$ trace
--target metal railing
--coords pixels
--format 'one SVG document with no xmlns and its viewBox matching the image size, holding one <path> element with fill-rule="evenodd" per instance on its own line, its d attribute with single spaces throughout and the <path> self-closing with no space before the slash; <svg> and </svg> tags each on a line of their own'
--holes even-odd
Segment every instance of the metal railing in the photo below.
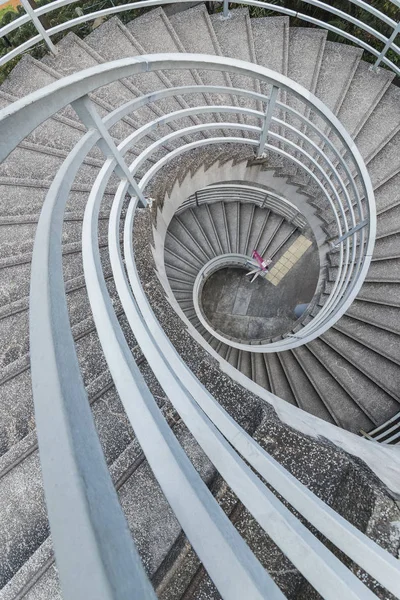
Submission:
<svg viewBox="0 0 400 600">
<path fill-rule="evenodd" d="M 399 56 L 400 48 L 395 44 L 395 40 L 400 31 L 400 23 L 394 20 L 382 11 L 378 10 L 363 0 L 349 0 L 352 4 L 362 9 L 374 17 L 383 25 L 392 29 L 392 33 L 388 37 L 362 20 L 356 18 L 350 14 L 320 0 L 303 0 L 304 4 L 317 7 L 334 15 L 347 24 L 352 24 L 382 44 L 382 49 L 378 50 L 364 40 L 348 32 L 341 28 L 301 12 L 259 0 L 242 0 L 240 4 L 261 8 L 299 19 L 327 30 L 361 47 L 375 57 L 374 69 L 378 69 L 381 62 L 400 76 L 400 67 L 388 58 L 387 54 L 389 49 Z M 0 58 L 0 66 L 43 41 L 52 53 L 57 53 L 57 48 L 51 40 L 53 36 L 89 21 L 127 11 L 148 8 L 176 3 L 177 0 L 146 0 L 115 6 L 91 12 L 61 23 L 46 30 L 40 21 L 40 17 L 53 12 L 67 5 L 75 3 L 80 0 L 56 0 L 33 10 L 27 0 L 20 0 L 26 13 L 0 29 L 0 38 L 4 37 L 24 24 L 31 22 L 37 30 L 37 35 L 27 40 Z M 227 18 L 229 14 L 229 0 L 223 0 L 223 18 Z M 389 0 L 394 6 L 400 7 L 400 0 Z M 178 2 L 187 3 L 191 0 L 178 0 Z"/>
<path fill-rule="evenodd" d="M 357 292 L 365 276 L 374 239 L 375 216 L 372 189 L 360 155 L 339 122 L 313 95 L 283 76 L 245 62 L 209 56 L 173 54 L 124 59 L 94 67 L 57 81 L 0 111 L 0 161 L 4 160 L 31 131 L 70 103 L 89 130 L 69 153 L 50 186 L 39 220 L 32 260 L 30 315 L 30 349 L 35 412 L 46 499 L 59 574 L 65 599 L 155 598 L 131 538 L 108 473 L 92 419 L 71 333 L 62 268 L 62 229 L 64 209 L 77 172 L 88 153 L 97 144 L 106 156 L 88 198 L 83 221 L 82 248 L 85 282 L 98 335 L 120 398 L 148 461 L 181 526 L 223 598 L 281 599 L 285 597 L 242 539 L 192 465 L 157 406 L 138 369 L 118 321 L 103 274 L 98 241 L 98 217 L 104 193 L 113 173 L 120 178 L 109 218 L 109 253 L 117 291 L 135 338 L 168 397 L 195 438 L 232 490 L 291 562 L 326 600 L 345 598 L 363 600 L 377 598 L 264 484 L 257 473 L 286 501 L 330 541 L 393 594 L 397 594 L 400 571 L 399 562 L 330 508 L 281 466 L 238 425 L 187 368 L 156 320 L 140 283 L 133 253 L 132 235 L 136 206 L 146 204 L 145 190 L 154 175 L 174 157 L 193 148 L 216 143 L 243 143 L 259 149 L 265 113 L 251 109 L 217 105 L 196 107 L 196 113 L 240 113 L 259 120 L 260 126 L 236 122 L 206 123 L 174 131 L 145 148 L 128 168 L 124 155 L 160 123 L 176 121 L 192 109 L 183 109 L 144 125 L 116 146 L 108 130 L 125 116 L 166 96 L 210 91 L 211 87 L 168 88 L 128 101 L 101 120 L 87 95 L 98 88 L 139 72 L 190 68 L 220 70 L 258 78 L 307 103 L 328 125 L 340 149 L 313 125 L 313 131 L 318 133 L 343 166 L 348 179 L 345 183 L 323 151 L 297 130 L 300 140 L 307 142 L 331 170 L 328 174 L 302 146 L 268 130 L 266 148 L 281 152 L 302 166 L 320 187 L 337 218 L 339 236 L 357 227 L 353 204 L 364 219 L 359 191 L 351 172 L 357 174 L 369 212 L 367 227 L 348 236 L 340 245 L 343 261 L 340 281 L 354 283 L 340 299 L 331 305 L 341 314 Z M 135 172 L 159 147 L 205 129 L 244 131 L 253 138 L 222 136 L 188 142 L 166 153 L 136 182 Z M 126 193 L 132 197 L 123 223 L 124 247 L 120 246 L 120 222 Z M 225 93 L 262 99 L 268 106 L 267 97 L 228 87 Z M 293 154 L 281 150 L 267 140 L 286 143 Z M 292 127 L 272 115 L 272 121 L 294 133 Z M 277 110 L 285 110 L 285 104 L 277 104 Z M 339 150 L 347 150 L 346 161 Z"/>
</svg>

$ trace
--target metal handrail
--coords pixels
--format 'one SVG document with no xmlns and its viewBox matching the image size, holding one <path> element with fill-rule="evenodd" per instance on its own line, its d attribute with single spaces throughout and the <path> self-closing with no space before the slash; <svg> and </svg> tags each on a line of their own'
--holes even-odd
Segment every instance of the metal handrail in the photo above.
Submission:
<svg viewBox="0 0 400 600">
<path fill-rule="evenodd" d="M 223 516 L 161 416 L 134 362 L 115 315 L 102 273 L 97 240 L 97 220 L 100 202 L 110 176 L 114 172 L 121 178 L 120 199 L 128 191 L 143 201 L 143 193 L 152 176 L 173 157 L 194 147 L 216 143 L 239 143 L 259 146 L 259 139 L 226 137 L 208 138 L 179 147 L 154 164 L 138 184 L 132 176 L 144 158 L 153 152 L 158 142 L 145 149 L 128 170 L 123 156 L 137 140 L 157 123 L 146 124 L 116 147 L 107 130 L 122 118 L 140 107 L 177 93 L 176 89 L 165 89 L 131 100 L 101 120 L 88 99 L 88 93 L 101 86 L 142 71 L 195 68 L 223 70 L 261 79 L 291 93 L 307 104 L 324 119 L 348 152 L 364 185 L 371 215 L 368 227 L 368 248 L 374 241 L 374 201 L 371 184 L 360 155 L 342 125 L 324 105 L 299 85 L 265 68 L 220 57 L 173 54 L 129 58 L 91 68 L 58 81 L 20 100 L 0 111 L 0 160 L 4 159 L 35 128 L 70 102 L 89 130 L 63 163 L 49 191 L 39 220 L 32 265 L 30 317 L 33 389 L 46 497 L 62 585 L 68 592 L 66 597 L 85 598 L 96 588 L 96 597 L 108 599 L 122 577 L 126 584 L 119 597 L 131 597 L 133 588 L 140 597 L 154 597 L 140 564 L 103 461 L 86 397 L 69 324 L 61 262 L 61 240 L 64 207 L 76 173 L 88 152 L 97 143 L 108 157 L 90 194 L 83 224 L 83 254 L 86 285 L 103 349 L 122 401 L 140 442 L 153 469 L 190 540 L 220 588 L 231 597 L 282 598 L 281 593 L 256 560 L 227 518 Z M 195 428 L 206 452 L 211 456 L 224 477 L 269 533 L 319 591 L 332 600 L 339 589 L 350 598 L 362 599 L 375 596 L 325 549 L 311 535 L 264 487 L 237 455 L 231 453 L 229 443 L 192 402 L 187 424 Z M 280 152 L 302 166 L 316 182 L 331 203 L 339 233 L 343 231 L 332 196 L 342 213 L 345 183 L 339 177 L 336 188 L 316 160 L 299 146 L 290 141 L 289 146 L 319 170 L 322 181 L 299 159 L 284 151 Z M 143 335 L 143 352 L 150 357 L 159 345 L 160 325 L 143 331 L 144 322 L 137 322 L 135 335 Z M 132 222 L 136 201 L 129 207 L 124 235 L 126 259 L 130 280 L 132 276 Z M 261 134 L 262 127 L 219 121 L 206 126 L 229 130 L 236 129 Z M 165 457 L 188 502 L 181 504 L 164 471 Z M 191 518 L 195 506 L 198 521 L 210 536 L 209 545 L 202 538 L 203 528 L 194 528 Z M 384 576 L 388 590 L 393 572 L 390 559 L 384 553 L 380 558 L 389 566 Z M 186 414 L 186 403 L 191 402 L 187 391 L 174 388 Z M 326 575 L 325 584 L 305 558 L 309 555 Z M 161 138 L 161 142 L 199 128 L 194 126 Z M 169 386 L 176 377 L 167 365 L 164 384 Z M 273 518 L 268 520 L 258 506 L 268 504 Z M 109 522 L 115 526 L 115 539 L 110 546 Z M 163 119 L 172 120 L 183 113 L 178 111 Z M 279 141 L 287 140 L 277 134 L 266 132 Z M 352 288 L 351 293 L 362 284 L 362 276 Z M 204 92 L 207 86 L 194 86 L 197 92 Z M 234 107 L 221 107 L 221 112 L 232 112 Z M 343 229 L 348 232 L 347 219 L 343 217 Z M 59 464 L 69 464 L 69 470 L 59 469 Z M 266 144 L 271 151 L 279 151 L 273 144 Z M 247 485 L 241 488 L 238 473 Z M 231 94 L 240 94 L 242 90 L 230 89 Z M 316 150 L 323 159 L 323 151 L 315 146 Z M 331 193 L 324 186 L 325 179 Z"/>
<path fill-rule="evenodd" d="M 36 92 L 4 109 L 3 114 L 8 115 L 3 124 L 4 135 L 0 141 L 0 158 L 5 147 L 8 151 L 47 116 L 43 106 L 44 98 L 51 109 L 46 112 L 49 117 L 55 109 L 69 101 L 75 101 L 102 84 L 108 83 L 142 68 L 143 61 L 147 71 L 156 68 L 188 67 L 223 68 L 229 71 L 244 72 L 250 76 L 256 76 L 291 93 L 313 108 L 314 112 L 323 119 L 342 144 L 356 167 L 355 172 L 360 178 L 366 192 L 367 204 L 372 208 L 368 225 L 368 243 L 365 247 L 360 244 L 356 267 L 357 274 L 365 272 L 370 259 L 370 250 L 373 246 L 375 232 L 374 203 L 371 184 L 361 158 L 339 121 L 315 98 L 310 99 L 310 94 L 285 77 L 258 66 L 216 57 L 206 57 L 199 55 L 154 55 L 150 57 L 143 56 L 98 66 L 73 75 Z M 301 344 L 313 330 L 313 338 L 321 332 L 321 323 L 327 329 L 342 313 L 330 310 L 340 301 L 343 305 L 344 283 L 347 287 L 346 302 L 351 302 L 362 283 L 362 277 L 350 280 L 355 258 L 356 240 L 354 238 L 351 261 L 349 258 L 349 237 L 344 236 L 336 208 L 330 195 L 336 200 L 346 233 L 350 232 L 340 197 L 332 182 L 314 158 L 294 143 L 270 131 L 270 137 L 286 144 L 306 159 L 327 183 L 329 194 L 325 186 L 308 167 L 294 156 L 280 149 L 280 153 L 300 165 L 321 188 L 332 208 L 339 234 L 344 240 L 340 247 L 340 260 L 339 273 L 328 300 L 314 320 L 297 335 Z M 150 168 L 140 182 L 139 187 L 142 191 L 151 178 L 164 164 L 182 152 L 202 144 L 220 142 L 219 138 L 212 140 L 208 139 L 177 148 Z M 180 130 L 155 143 L 143 152 L 134 163 L 137 168 L 149 153 L 168 139 L 181 135 L 186 130 Z M 157 125 L 157 119 L 133 134 L 123 144 L 131 144 Z M 131 101 L 113 113 L 113 123 L 130 111 L 134 103 Z M 354 226 L 354 215 L 344 183 L 339 175 L 335 175 L 346 200 Z M 143 105 L 167 95 L 172 91 L 161 90 L 142 100 Z M 322 150 L 309 140 L 312 146 L 334 171 L 338 173 Z M 235 140 L 226 137 L 224 141 L 239 141 L 253 145 L 259 144 L 255 139 Z M 24 105 L 25 119 L 17 123 L 18 110 Z M 276 347 L 283 347 L 297 340 L 281 340 Z M 337 152 L 341 164 L 346 165 L 346 161 Z M 357 194 L 356 203 L 360 208 L 362 202 Z M 250 131 L 259 132 L 254 126 L 247 126 Z M 204 91 L 203 86 L 194 86 L 197 91 Z M 277 148 L 268 144 L 269 149 L 276 152 Z M 327 137 L 320 131 L 323 141 Z M 345 260 L 342 255 L 344 242 Z M 347 172 L 352 180 L 348 166 Z M 133 181 L 134 190 L 138 189 Z M 179 115 L 179 111 L 170 117 Z M 217 127 L 213 124 L 206 125 L 212 127 Z M 214 112 L 219 109 L 212 107 Z M 286 106 L 281 104 L 280 109 Z"/>
<path fill-rule="evenodd" d="M 389 49 L 399 55 L 400 49 L 394 42 L 400 30 L 400 22 L 396 22 L 383 12 L 378 10 L 362 0 L 350 0 L 350 2 L 368 12 L 381 21 L 385 25 L 393 28 L 392 34 L 387 37 L 367 24 L 347 13 L 319 0 L 302 0 L 304 4 L 316 6 L 356 26 L 383 43 L 383 49 L 379 51 L 364 41 L 338 27 L 329 24 L 306 14 L 260 0 L 242 0 L 241 4 L 259 7 L 305 21 L 332 32 L 358 45 L 376 57 L 374 68 L 377 69 L 382 62 L 400 76 L 400 68 L 387 58 L 387 53 Z M 37 30 L 38 34 L 0 58 L 0 66 L 24 52 L 43 40 L 51 52 L 56 53 L 57 49 L 51 41 L 51 37 L 61 32 L 97 18 L 116 14 L 127 11 L 166 5 L 176 3 L 176 0 L 144 0 L 99 10 L 69 20 L 46 30 L 39 21 L 39 17 L 54 11 L 64 6 L 77 2 L 79 0 L 56 0 L 36 9 L 31 8 L 28 0 L 21 0 L 27 13 L 16 19 L 0 29 L 0 37 L 3 37 L 12 31 L 31 21 Z M 223 0 L 223 15 L 225 19 L 229 14 L 229 0 Z M 390 0 L 395 6 L 399 6 L 398 0 Z M 191 0 L 178 0 L 178 2 L 186 3 Z"/>
<path fill-rule="evenodd" d="M 134 259 L 132 233 L 135 214 L 135 201 L 131 202 L 125 218 L 124 231 L 124 255 L 130 286 L 128 286 L 123 267 L 118 234 L 120 213 L 125 190 L 122 183 L 116 193 L 109 228 L 109 245 L 114 273 L 118 271 L 123 272 L 116 282 L 128 319 L 133 311 L 147 328 L 147 335 L 152 336 L 155 345 L 145 353 L 158 378 L 160 362 L 166 361 L 175 380 L 181 383 L 203 411 L 238 452 L 270 485 L 329 540 L 390 590 L 397 590 L 397 584 L 400 567 L 397 560 L 389 556 L 385 561 L 385 552 L 323 502 L 276 461 L 249 435 L 242 429 L 202 385 L 182 360 L 165 333 L 158 323 L 142 287 Z"/>
</svg>

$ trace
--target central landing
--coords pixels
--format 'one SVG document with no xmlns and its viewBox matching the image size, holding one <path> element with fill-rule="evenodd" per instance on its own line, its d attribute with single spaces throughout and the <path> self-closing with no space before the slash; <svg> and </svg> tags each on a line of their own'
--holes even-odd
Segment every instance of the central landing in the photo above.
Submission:
<svg viewBox="0 0 400 600">
<path fill-rule="evenodd" d="M 297 305 L 310 303 L 314 295 L 319 275 L 319 254 L 310 247 L 278 282 L 258 277 L 252 284 L 246 274 L 246 270 L 236 267 L 223 268 L 211 275 L 204 285 L 201 296 L 202 307 L 205 316 L 212 327 L 224 334 L 245 342 L 269 339 L 286 333 L 292 329 L 294 323 L 297 319 L 293 311 Z M 274 264 L 270 270 L 272 274 Z"/>
</svg>

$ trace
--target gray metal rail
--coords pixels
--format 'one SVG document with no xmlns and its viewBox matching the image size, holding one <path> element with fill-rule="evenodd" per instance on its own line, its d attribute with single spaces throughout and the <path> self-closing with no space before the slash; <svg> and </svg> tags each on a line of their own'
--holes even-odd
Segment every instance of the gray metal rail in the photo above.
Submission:
<svg viewBox="0 0 400 600">
<path fill-rule="evenodd" d="M 321 102 L 295 83 L 266 69 L 238 61 L 216 57 L 175 54 L 124 59 L 82 71 L 34 93 L 0 112 L 0 160 L 4 159 L 32 130 L 70 102 L 89 129 L 63 163 L 49 191 L 39 221 L 32 266 L 30 319 L 33 390 L 45 492 L 58 567 L 65 598 L 151 598 L 155 596 L 142 567 L 110 481 L 89 408 L 69 324 L 62 270 L 61 238 L 64 208 L 75 176 L 86 155 L 97 143 L 106 156 L 88 199 L 83 223 L 82 244 L 85 279 L 95 324 L 112 377 L 144 453 L 180 523 L 223 598 L 282 599 L 283 594 L 263 568 L 218 505 L 188 459 L 154 401 L 134 361 L 115 314 L 102 271 L 98 240 L 98 217 L 107 183 L 113 172 L 121 179 L 110 215 L 109 248 L 115 283 L 128 320 L 143 352 L 186 425 L 235 493 L 290 560 L 324 598 L 372 599 L 376 596 L 293 515 L 246 465 L 246 460 L 266 481 L 325 536 L 389 590 L 396 593 L 400 570 L 398 562 L 319 500 L 267 454 L 229 416 L 183 364 L 150 309 L 136 271 L 132 245 L 132 228 L 137 202 L 144 202 L 146 186 L 154 175 L 175 156 L 201 145 L 241 142 L 259 148 L 264 114 L 229 106 L 196 107 L 197 113 L 245 113 L 259 118 L 261 127 L 221 121 L 200 126 L 222 130 L 245 130 L 256 138 L 216 137 L 183 144 L 156 162 L 138 184 L 134 175 L 141 164 L 166 142 L 200 130 L 199 126 L 185 127 L 149 145 L 128 168 L 123 155 L 151 130 L 156 128 L 160 119 L 145 125 L 116 146 L 107 132 L 112 125 L 140 107 L 183 91 L 203 92 L 212 88 L 197 86 L 162 90 L 127 102 L 101 120 L 86 95 L 94 89 L 140 71 L 194 68 L 224 70 L 259 78 L 299 98 L 330 126 L 336 145 L 314 126 L 321 140 L 329 143 L 348 177 L 345 182 L 323 151 L 307 139 L 327 170 L 304 148 L 268 130 L 265 138 L 287 143 L 288 151 L 279 151 L 296 162 L 314 179 L 329 202 L 338 227 L 338 235 L 345 235 L 360 222 L 351 207 L 356 204 L 362 217 L 361 197 L 351 172 L 360 178 L 368 210 L 368 223 L 358 245 L 355 232 L 340 244 L 342 263 L 329 311 L 303 340 L 282 340 L 284 347 L 302 344 L 335 321 L 360 288 L 369 265 L 375 234 L 375 210 L 372 189 L 363 161 L 340 123 Z M 124 257 L 119 246 L 121 207 L 127 192 L 133 196 L 124 223 Z M 190 112 L 186 109 L 163 117 L 163 122 L 173 121 Z M 246 91 L 229 88 L 229 94 L 246 95 Z M 288 126 L 303 142 L 305 135 Z M 272 143 L 265 143 L 269 151 L 278 151 Z M 276 110 L 285 110 L 285 105 L 276 103 Z M 268 105 L 268 97 L 257 95 Z"/>
<path fill-rule="evenodd" d="M 258 0 L 243 0 L 241 4 L 258 7 L 303 20 L 332 32 L 354 43 L 375 56 L 376 60 L 373 68 L 377 69 L 382 62 L 400 76 L 400 67 L 393 63 L 387 56 L 387 52 L 391 50 L 400 55 L 400 48 L 394 42 L 400 30 L 400 22 L 396 22 L 382 11 L 378 10 L 363 0 L 350 0 L 351 4 L 355 5 L 371 14 L 383 24 L 392 28 L 392 33 L 388 37 L 362 20 L 356 18 L 350 14 L 320 0 L 302 0 L 304 4 L 316 6 L 334 15 L 346 23 L 350 23 L 382 43 L 382 50 L 378 50 L 363 40 L 339 27 L 330 24 L 323 20 L 317 19 L 299 11 Z M 23 43 L 0 58 L 0 66 L 19 55 L 40 42 L 44 42 L 52 53 L 58 52 L 51 40 L 52 36 L 86 22 L 102 17 L 116 14 L 126 11 L 165 5 L 176 3 L 177 0 L 147 0 L 115 6 L 85 14 L 57 25 L 46 30 L 40 22 L 39 17 L 78 1 L 76 0 L 56 0 L 36 9 L 32 9 L 27 0 L 22 1 L 26 13 L 0 29 L 0 37 L 4 37 L 10 32 L 31 21 L 38 33 L 38 34 Z M 227 18 L 229 14 L 229 0 L 223 0 L 223 9 L 222 18 Z M 393 5 L 400 7 L 398 0 L 389 0 Z M 178 0 L 178 2 L 186 3 L 191 0 Z M 262 151 L 262 137 L 260 147 Z"/>
</svg>

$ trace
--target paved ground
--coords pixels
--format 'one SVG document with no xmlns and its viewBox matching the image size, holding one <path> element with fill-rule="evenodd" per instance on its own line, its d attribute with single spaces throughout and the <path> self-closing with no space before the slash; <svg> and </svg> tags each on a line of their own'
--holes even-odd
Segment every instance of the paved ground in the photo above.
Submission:
<svg viewBox="0 0 400 600">
<path fill-rule="evenodd" d="M 270 281 L 260 277 L 250 284 L 249 277 L 245 276 L 246 271 L 239 268 L 227 268 L 214 273 L 206 283 L 203 289 L 202 298 L 203 309 L 207 318 L 213 326 L 220 331 L 233 337 L 245 340 L 265 339 L 282 334 L 290 330 L 296 318 L 293 311 L 297 304 L 308 303 L 313 297 L 319 274 L 319 260 L 316 246 L 312 245 L 302 254 L 298 258 L 278 281 L 275 277 Z M 281 259 L 269 267 L 272 274 L 274 268 L 283 264 Z"/>
</svg>

